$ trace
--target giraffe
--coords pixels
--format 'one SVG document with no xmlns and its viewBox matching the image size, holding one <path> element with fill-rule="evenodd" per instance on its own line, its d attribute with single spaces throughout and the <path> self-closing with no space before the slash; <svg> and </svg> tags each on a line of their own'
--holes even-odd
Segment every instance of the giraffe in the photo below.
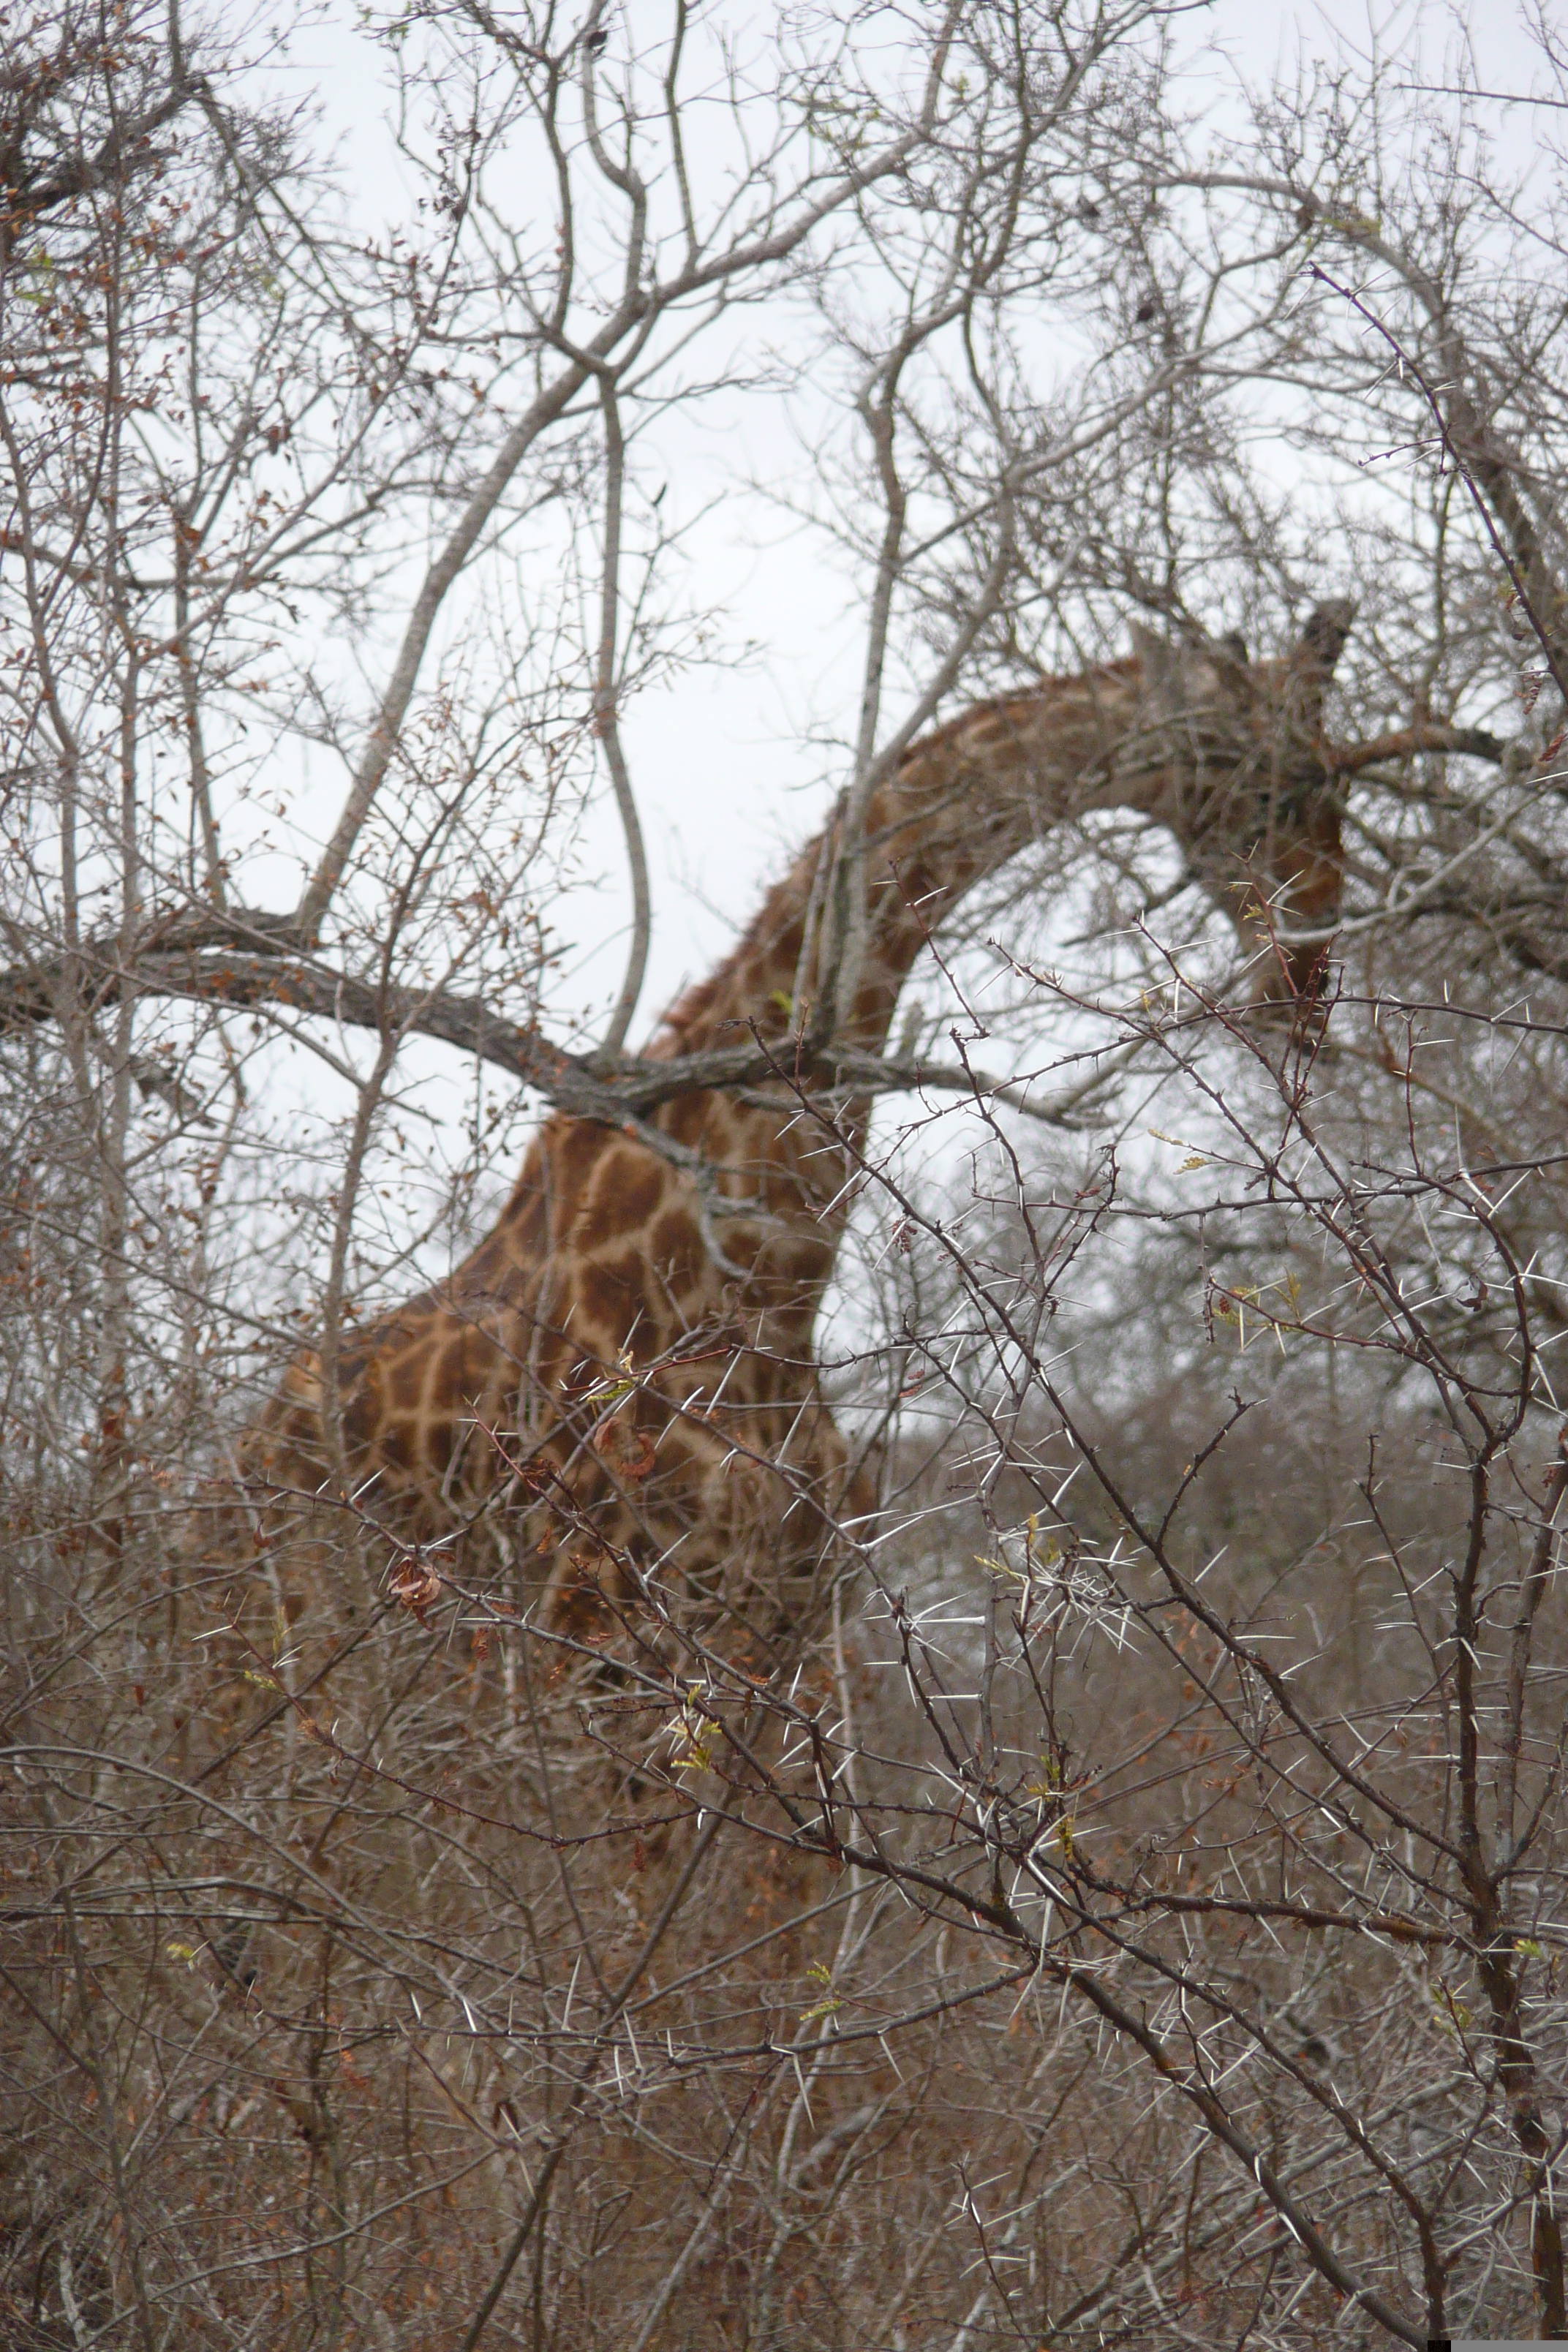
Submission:
<svg viewBox="0 0 1568 2352">
<path fill-rule="evenodd" d="M 636 1133 L 560 1113 L 542 1123 L 498 1223 L 445 1280 L 342 1339 L 333 1370 L 337 1412 L 328 1412 L 321 1354 L 300 1356 L 244 1448 L 247 1479 L 275 1496 L 345 1495 L 405 1545 L 448 1547 L 506 1496 L 524 1511 L 545 1620 L 591 1642 L 598 1617 L 657 1586 L 728 1612 L 765 1652 L 779 1623 L 806 1612 L 837 1524 L 871 1500 L 821 1396 L 813 1328 L 846 1220 L 847 1181 L 869 1106 L 826 1094 L 836 1045 L 874 1055 L 884 1048 L 901 986 L 922 947 L 967 891 L 1056 823 L 1097 808 L 1129 807 L 1169 826 L 1210 891 L 1258 938 L 1279 908 L 1298 929 L 1331 923 L 1340 885 L 1338 821 L 1321 741 L 1324 689 L 1351 624 L 1348 605 L 1320 607 L 1290 655 L 1252 665 L 1240 640 L 1167 642 L 1139 632 L 1132 656 L 984 702 L 914 742 L 872 796 L 867 824 L 867 949 L 834 1042 L 815 1049 L 795 1000 L 834 826 L 802 849 L 730 954 L 667 1013 L 647 1055 L 668 1063 L 753 1037 L 777 1057 L 778 1076 L 744 1089 L 675 1092 Z M 1273 993 L 1310 992 L 1313 956 L 1300 950 L 1276 956 Z"/>
</svg>

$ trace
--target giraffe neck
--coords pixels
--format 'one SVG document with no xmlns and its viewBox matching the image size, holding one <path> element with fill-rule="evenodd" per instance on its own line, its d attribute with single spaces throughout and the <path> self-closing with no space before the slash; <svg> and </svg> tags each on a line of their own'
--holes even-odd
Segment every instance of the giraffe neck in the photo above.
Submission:
<svg viewBox="0 0 1568 2352">
<path fill-rule="evenodd" d="M 868 817 L 869 939 L 860 988 L 839 1034 L 863 1052 L 885 1045 L 901 986 L 923 947 L 965 894 L 1012 858 L 1043 825 L 1072 808 L 1155 804 L 1158 780 L 1117 759 L 1139 701 L 1138 664 L 1128 662 L 975 708 L 914 746 L 872 801 Z M 755 1034 L 782 1045 L 802 1023 L 795 997 L 815 898 L 837 843 L 833 825 L 808 843 L 771 891 L 740 942 L 710 976 L 691 987 L 667 1015 L 647 1051 L 652 1058 L 675 1059 Z"/>
</svg>

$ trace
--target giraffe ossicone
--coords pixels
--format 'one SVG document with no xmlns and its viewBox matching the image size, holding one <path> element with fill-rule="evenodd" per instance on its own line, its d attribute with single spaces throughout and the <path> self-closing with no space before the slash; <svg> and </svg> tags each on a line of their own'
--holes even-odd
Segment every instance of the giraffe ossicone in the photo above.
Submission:
<svg viewBox="0 0 1568 2352">
<path fill-rule="evenodd" d="M 725 1613 L 762 1658 L 804 1614 L 837 1555 L 836 1534 L 872 1502 L 821 1396 L 814 1327 L 846 1220 L 845 1191 L 868 1107 L 844 1099 L 826 1057 L 801 1058 L 796 1005 L 815 887 L 837 847 L 831 829 L 803 848 L 731 953 L 668 1013 L 647 1052 L 668 1063 L 752 1036 L 779 1051 L 776 1081 L 677 1093 L 647 1116 L 658 1141 L 563 1113 L 545 1119 L 497 1225 L 443 1282 L 342 1339 L 333 1370 L 338 1410 L 327 1412 L 320 1353 L 300 1356 L 242 1449 L 246 1481 L 275 1521 L 300 1509 L 367 1517 L 404 1544 L 430 1547 L 505 1519 L 515 1553 L 534 1562 L 544 1622 L 591 1640 L 609 1613 L 646 1609 L 650 1593 Z M 1133 656 L 982 703 L 914 743 L 871 799 L 867 824 L 865 948 L 836 1042 L 862 1054 L 884 1049 L 902 984 L 927 939 L 966 893 L 1051 825 L 1100 808 L 1130 807 L 1168 826 L 1220 906 L 1258 937 L 1266 922 L 1321 935 L 1333 921 L 1341 886 L 1339 821 L 1321 740 L 1323 692 L 1350 626 L 1349 605 L 1319 607 L 1290 655 L 1255 666 L 1237 639 L 1167 641 L 1139 631 Z M 1310 990 L 1314 950 L 1273 957 L 1275 993 Z"/>
</svg>

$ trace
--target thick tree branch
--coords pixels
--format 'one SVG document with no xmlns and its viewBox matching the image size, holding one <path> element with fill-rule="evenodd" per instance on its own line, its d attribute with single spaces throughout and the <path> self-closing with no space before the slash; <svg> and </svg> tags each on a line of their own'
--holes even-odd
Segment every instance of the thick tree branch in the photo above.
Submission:
<svg viewBox="0 0 1568 2352">
<path fill-rule="evenodd" d="M 77 975 L 89 1013 L 118 1003 L 124 992 L 241 1008 L 269 1008 L 373 1031 L 431 1037 L 504 1070 L 570 1115 L 621 1127 L 691 1091 L 746 1088 L 781 1078 L 795 1086 L 801 1076 L 791 1047 L 787 1069 L 768 1043 L 753 1042 L 670 1060 L 574 1054 L 554 1045 L 532 1024 L 515 1022 L 476 996 L 390 986 L 339 971 L 304 949 L 289 919 L 237 909 L 232 915 L 195 918 L 155 936 L 129 968 L 109 939 L 83 950 L 68 969 L 64 958 L 0 974 L 0 1037 L 51 1023 L 58 1017 L 62 989 Z M 1005 1102 L 1037 1119 L 1058 1122 L 1100 1081 L 1099 1073 L 1056 1100 L 1035 1097 L 1028 1083 L 912 1057 L 887 1058 L 826 1046 L 812 1065 L 813 1091 L 860 1095 L 926 1089 Z"/>
</svg>

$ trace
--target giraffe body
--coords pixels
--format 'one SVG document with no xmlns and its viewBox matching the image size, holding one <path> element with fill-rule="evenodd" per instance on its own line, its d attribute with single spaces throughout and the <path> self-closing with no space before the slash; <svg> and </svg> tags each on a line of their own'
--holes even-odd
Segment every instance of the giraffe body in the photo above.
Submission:
<svg viewBox="0 0 1568 2352">
<path fill-rule="evenodd" d="M 635 1134 L 559 1114 L 544 1122 L 498 1224 L 445 1281 L 342 1340 L 336 1367 L 340 1453 L 324 1404 L 321 1357 L 299 1358 L 247 1449 L 248 1476 L 276 1496 L 336 1493 L 415 1544 L 448 1541 L 508 1494 L 543 1522 L 544 1575 L 565 1615 L 595 1589 L 626 1601 L 626 1569 L 739 1611 L 806 1592 L 836 1523 L 869 1501 L 820 1396 L 813 1329 L 847 1212 L 845 1198 L 867 1106 L 816 1114 L 826 1069 L 803 1059 L 795 1002 L 816 883 L 832 830 L 799 855 L 732 952 L 668 1015 L 649 1056 L 669 1061 L 754 1036 L 776 1055 L 783 1078 L 741 1093 L 692 1089 L 649 1114 L 679 1165 Z M 838 1041 L 863 1053 L 883 1048 L 903 982 L 922 946 L 965 892 L 1060 820 L 1107 806 L 1132 807 L 1170 826 L 1200 875 L 1236 914 L 1237 878 L 1305 926 L 1331 919 L 1338 890 L 1338 833 L 1317 742 L 1322 690 L 1349 620 L 1337 607 L 1315 617 L 1295 656 L 1252 667 L 1234 646 L 1141 645 L 1137 656 L 977 707 L 914 745 L 873 799 L 867 830 L 868 948 Z M 710 1170 L 706 1200 L 689 1162 L 695 1153 Z"/>
</svg>

